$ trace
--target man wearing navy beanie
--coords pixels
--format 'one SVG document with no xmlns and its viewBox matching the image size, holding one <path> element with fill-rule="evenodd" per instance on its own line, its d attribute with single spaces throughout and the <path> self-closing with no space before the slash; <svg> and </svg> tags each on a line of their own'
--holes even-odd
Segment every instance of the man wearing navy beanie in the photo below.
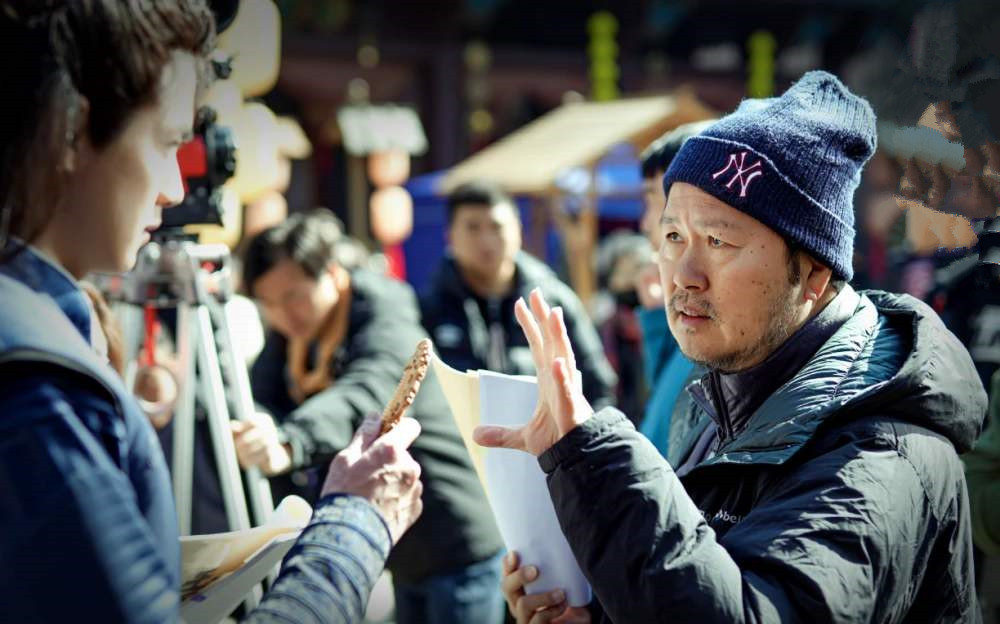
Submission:
<svg viewBox="0 0 1000 624">
<path fill-rule="evenodd" d="M 968 497 L 959 454 L 970 449 L 984 420 L 987 399 L 968 352 L 928 306 L 910 297 L 873 291 L 857 292 L 849 285 L 854 231 L 852 199 L 862 168 L 875 149 L 875 119 L 870 106 L 827 72 L 809 72 L 779 98 L 745 101 L 737 110 L 686 141 L 663 178 L 667 199 L 661 220 L 660 269 L 668 324 L 685 356 L 707 367 L 707 375 L 690 385 L 689 435 L 670 442 L 670 464 L 613 408 L 594 413 L 583 396 L 560 316 L 537 294 L 518 312 L 538 362 L 540 397 L 534 420 L 522 429 L 480 428 L 476 437 L 483 445 L 516 448 L 538 454 L 562 529 L 594 591 L 596 618 L 613 622 L 980 622 L 974 587 Z M 558 595 L 524 593 L 524 583 L 546 572 L 518 566 L 515 558 L 507 559 L 503 589 L 517 621 L 547 621 L 567 608 Z"/>
</svg>

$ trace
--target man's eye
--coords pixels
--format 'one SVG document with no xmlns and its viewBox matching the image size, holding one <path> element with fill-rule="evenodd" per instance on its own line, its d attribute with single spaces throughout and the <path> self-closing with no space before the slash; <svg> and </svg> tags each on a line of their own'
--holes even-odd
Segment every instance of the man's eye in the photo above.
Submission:
<svg viewBox="0 0 1000 624">
<path fill-rule="evenodd" d="M 710 246 L 715 247 L 721 247 L 725 246 L 725 242 L 715 237 L 709 236 L 708 238 Z"/>
<path fill-rule="evenodd" d="M 665 235 L 665 239 L 670 242 L 680 242 L 681 239 L 679 233 L 675 232 L 669 232 Z"/>
</svg>

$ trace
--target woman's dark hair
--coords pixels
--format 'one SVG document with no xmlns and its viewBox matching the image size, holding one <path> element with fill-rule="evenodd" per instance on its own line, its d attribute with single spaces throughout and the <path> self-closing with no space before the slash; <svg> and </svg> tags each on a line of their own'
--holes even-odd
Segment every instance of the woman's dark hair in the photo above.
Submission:
<svg viewBox="0 0 1000 624">
<path fill-rule="evenodd" d="M 334 263 L 338 261 L 337 247 L 344 237 L 342 226 L 337 218 L 328 210 L 320 208 L 309 212 L 292 214 L 282 223 L 264 230 L 245 242 L 242 254 L 243 276 L 242 282 L 247 293 L 252 295 L 255 282 L 285 259 L 291 259 L 310 278 L 317 279 Z"/>
<path fill-rule="evenodd" d="M 215 31 L 213 16 L 204 0 L 0 0 L 0 38 L 7 52 L 0 56 L 0 80 L 7 92 L 0 103 L 0 207 L 0 250 L 12 234 L 30 242 L 42 232 L 61 196 L 66 150 L 76 144 L 83 99 L 88 103 L 87 137 L 97 150 L 110 144 L 138 109 L 157 101 L 162 71 L 174 50 L 191 52 L 199 62 L 203 86 L 209 76 L 208 56 L 214 47 Z"/>
</svg>

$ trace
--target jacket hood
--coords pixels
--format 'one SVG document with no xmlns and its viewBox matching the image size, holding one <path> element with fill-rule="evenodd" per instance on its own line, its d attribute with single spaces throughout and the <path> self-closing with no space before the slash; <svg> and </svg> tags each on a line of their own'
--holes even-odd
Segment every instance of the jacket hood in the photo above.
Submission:
<svg viewBox="0 0 1000 624">
<path fill-rule="evenodd" d="M 791 380 L 765 401 L 743 431 L 720 449 L 720 453 L 706 463 L 728 462 L 782 463 L 798 451 L 822 424 L 880 415 L 916 424 L 947 437 L 961 454 L 971 448 L 981 429 L 987 407 L 987 398 L 969 353 L 929 306 L 910 296 L 868 290 L 860 295 L 854 314 Z"/>
<path fill-rule="evenodd" d="M 898 373 L 887 383 L 883 392 L 867 397 L 858 397 L 858 406 L 863 409 L 878 410 L 936 431 L 950 439 L 960 453 L 970 450 L 980 433 L 988 406 L 988 399 L 973 361 L 967 349 L 928 305 L 910 296 L 873 291 L 866 294 L 883 316 L 897 321 L 902 333 L 909 329 L 906 343 L 910 347 Z"/>
</svg>

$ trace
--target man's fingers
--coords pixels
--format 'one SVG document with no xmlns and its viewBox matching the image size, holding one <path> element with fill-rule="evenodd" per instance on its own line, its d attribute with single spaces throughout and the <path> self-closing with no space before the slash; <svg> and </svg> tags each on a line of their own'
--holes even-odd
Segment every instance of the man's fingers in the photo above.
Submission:
<svg viewBox="0 0 1000 624">
<path fill-rule="evenodd" d="M 408 496 L 414 485 L 419 481 L 421 474 L 421 467 L 412 457 L 407 457 L 404 461 L 392 466 L 387 467 L 376 472 L 377 486 L 377 497 L 382 498 L 390 498 Z"/>
<path fill-rule="evenodd" d="M 545 363 L 543 341 L 541 330 L 536 320 L 523 299 L 519 299 L 515 304 L 515 316 L 524 333 L 529 345 L 536 369 L 541 370 Z"/>
<path fill-rule="evenodd" d="M 539 288 L 536 287 L 531 291 L 530 296 L 531 310 L 539 321 L 545 321 L 549 317 L 550 309 Z"/>
<path fill-rule="evenodd" d="M 369 412 L 359 426 L 358 432 L 361 436 L 362 450 L 366 449 L 378 438 L 381 427 L 382 414 L 376 412 Z"/>
<path fill-rule="evenodd" d="M 535 288 L 530 295 L 530 299 L 531 309 L 536 319 L 541 331 L 542 341 L 542 352 L 543 362 L 542 366 L 537 366 L 538 374 L 550 367 L 555 355 L 554 348 L 554 342 L 550 326 L 551 310 L 538 288 Z"/>
<path fill-rule="evenodd" d="M 502 577 L 501 584 L 501 588 L 504 594 L 514 601 L 524 594 L 523 588 L 528 583 L 536 579 L 538 575 L 538 569 L 534 566 L 526 566 L 522 568 L 516 568 L 507 573 Z"/>
<path fill-rule="evenodd" d="M 547 622 L 561 613 L 565 608 L 565 592 L 560 589 L 548 592 L 526 595 L 518 599 L 516 605 L 517 618 L 518 622 Z M 551 615 L 546 614 L 542 619 L 535 619 L 539 610 L 555 610 Z"/>
<path fill-rule="evenodd" d="M 392 473 L 399 475 L 411 465 L 417 465 L 408 454 L 406 450 L 420 433 L 420 424 L 412 418 L 403 418 L 394 428 L 374 441 L 371 446 L 364 450 L 358 462 L 359 469 L 369 470 L 373 473 L 382 472 L 388 474 Z M 404 464 L 400 461 L 410 461 Z"/>
<path fill-rule="evenodd" d="M 380 416 L 374 413 L 369 413 L 362 421 L 349 444 L 343 451 L 348 457 L 355 458 L 359 457 L 364 450 L 370 446 L 371 442 L 377 435 Z"/>
<path fill-rule="evenodd" d="M 544 624 L 552 621 L 565 611 L 567 606 L 565 600 L 544 609 L 535 612 L 535 613 L 530 620 L 530 624 Z"/>
<path fill-rule="evenodd" d="M 565 358 L 566 363 L 571 374 L 575 379 L 576 367 L 575 356 L 568 336 L 568 332 L 565 323 L 563 310 L 560 306 L 554 309 L 549 321 L 554 350 L 556 356 Z"/>
<path fill-rule="evenodd" d="M 584 607 L 566 607 L 557 619 L 551 620 L 555 623 L 564 624 L 591 624 L 591 617 L 589 611 Z"/>
<path fill-rule="evenodd" d="M 242 421 L 238 420 L 229 420 L 230 428 L 234 435 L 239 435 L 252 428 L 254 426 L 247 422 Z"/>
<path fill-rule="evenodd" d="M 258 467 L 267 460 L 266 448 L 262 447 L 254 448 L 247 447 L 237 448 L 237 457 L 240 464 L 244 469 Z"/>
<path fill-rule="evenodd" d="M 526 449 L 523 436 L 520 429 L 515 429 L 504 427 L 503 426 L 478 426 L 473 432 L 473 440 L 482 447 L 507 448 L 525 451 Z"/>
<path fill-rule="evenodd" d="M 421 431 L 421 427 L 418 421 L 412 418 L 407 417 L 403 417 L 395 427 L 372 443 L 371 450 L 380 446 L 395 446 L 401 449 L 407 449 L 415 440 Z"/>
<path fill-rule="evenodd" d="M 502 572 L 505 576 L 510 574 L 518 568 L 520 560 L 519 553 L 516 551 L 511 551 L 505 555 L 502 560 Z"/>
<path fill-rule="evenodd" d="M 557 398 L 559 403 L 558 418 L 558 425 L 561 433 L 567 433 L 572 426 L 572 416 L 574 408 L 573 395 L 573 387 L 574 381 L 564 358 L 560 357 L 555 360 L 552 371 L 555 382 Z"/>
</svg>

